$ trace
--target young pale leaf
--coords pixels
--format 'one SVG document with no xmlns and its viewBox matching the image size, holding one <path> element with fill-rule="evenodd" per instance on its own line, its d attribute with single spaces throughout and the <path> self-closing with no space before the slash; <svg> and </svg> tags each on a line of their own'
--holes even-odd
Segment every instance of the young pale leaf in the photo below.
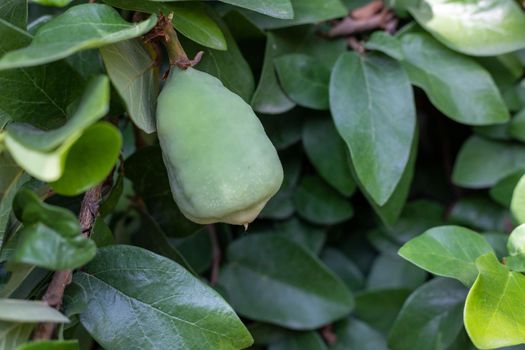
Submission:
<svg viewBox="0 0 525 350">
<path fill-rule="evenodd" d="M 80 350 L 79 340 L 51 340 L 43 341 L 36 341 L 20 345 L 16 350 Z"/>
<path fill-rule="evenodd" d="M 156 130 L 155 123 L 156 99 L 158 95 L 159 87 L 159 70 L 147 49 L 144 46 L 138 39 L 124 41 L 114 44 L 105 46 L 100 49 L 109 77 L 122 98 L 127 109 L 129 115 L 135 124 L 141 129 L 147 133 L 151 133 Z"/>
<path fill-rule="evenodd" d="M 456 185 L 469 188 L 485 188 L 493 186 L 499 181 L 517 172 L 525 170 L 525 147 L 521 145 L 505 143 L 487 140 L 476 136 L 471 136 L 463 145 L 456 159 L 452 176 L 452 180 Z"/>
<path fill-rule="evenodd" d="M 407 260 L 420 267 L 434 274 L 457 279 L 467 286 L 471 286 L 474 282 L 478 272 L 476 268 L 475 262 L 478 257 L 493 251 L 492 248 L 480 234 L 463 227 L 457 226 L 440 226 L 428 230 L 419 236 L 411 240 L 401 247 L 398 254 Z"/>
<path fill-rule="evenodd" d="M 0 70 L 39 65 L 59 60 L 85 49 L 100 47 L 105 45 L 140 36 L 150 30 L 156 24 L 157 16 L 151 16 L 148 20 L 135 24 L 131 24 L 123 20 L 116 10 L 106 5 L 93 3 L 74 6 L 39 28 L 33 40 L 29 46 L 7 53 L 0 58 Z M 81 23 L 77 20 L 82 17 Z"/>
<path fill-rule="evenodd" d="M 425 350 L 446 349 L 451 344 L 462 329 L 462 313 L 464 302 L 468 292 L 466 288 L 456 281 L 442 278 L 436 278 L 418 288 L 412 293 L 403 306 L 390 332 L 388 342 L 391 350 Z"/>
<path fill-rule="evenodd" d="M 511 201 L 511 205 L 510 205 L 512 213 L 515 219 L 521 224 L 525 224 L 525 176 L 522 176 L 514 189 Z"/>
<path fill-rule="evenodd" d="M 445 1 L 441 0 L 421 0 L 412 2 L 408 9 L 420 25 L 429 31 L 439 40 L 452 49 L 469 55 L 480 56 L 493 56 L 525 48 L 525 16 L 519 5 L 513 0 L 464 1 L 460 0 Z"/>
<path fill-rule="evenodd" d="M 334 332 L 337 337 L 337 343 L 332 347 L 329 348 L 332 350 L 346 350 L 350 349 L 369 350 L 388 350 L 387 344 L 382 334 L 367 324 L 354 318 L 348 318 L 346 320 L 336 323 L 334 327 Z"/>
<path fill-rule="evenodd" d="M 240 314 L 252 319 L 271 323 L 298 330 L 314 329 L 339 318 L 350 312 L 354 304 L 352 295 L 341 280 L 326 268 L 320 260 L 304 248 L 281 235 L 271 234 L 249 235 L 229 245 L 228 254 L 229 263 L 221 270 L 219 282 L 229 301 Z"/>
<path fill-rule="evenodd" d="M 9 350 L 16 349 L 20 345 L 24 343 L 29 340 L 32 331 L 34 327 L 34 323 L 29 323 L 7 322 L 0 321 L 0 350 Z"/>
<path fill-rule="evenodd" d="M 28 7 L 27 0 L 4 0 L 0 5 L 0 20 L 4 20 L 20 28 L 25 29 L 27 24 L 28 11 Z"/>
<path fill-rule="evenodd" d="M 330 77 L 330 70 L 314 58 L 304 54 L 290 54 L 279 57 L 274 60 L 279 79 L 284 90 L 291 99 L 299 105 L 307 108 L 323 110 L 328 109 L 329 105 L 328 98 L 328 89 Z"/>
<path fill-rule="evenodd" d="M 207 12 L 207 8 L 201 4 L 196 2 L 188 2 L 166 3 L 138 0 L 103 0 L 106 4 L 123 9 L 143 12 L 145 13 L 158 14 L 162 13 L 166 15 L 173 13 L 172 25 L 183 35 L 196 42 L 207 47 L 220 50 L 227 50 L 227 45 L 223 33 L 215 21 L 211 19 Z"/>
<path fill-rule="evenodd" d="M 373 54 L 364 57 L 354 53 L 346 53 L 341 55 L 333 70 L 330 85 L 330 106 L 337 130 L 348 146 L 356 174 L 366 191 L 379 206 L 384 205 L 392 195 L 401 179 L 408 163 L 416 125 L 415 112 L 412 90 L 406 73 L 398 62 L 386 56 Z"/>
<path fill-rule="evenodd" d="M 81 288 L 75 290 L 86 305 L 80 316 L 81 323 L 97 342 L 107 349 L 122 350 L 137 348 L 148 350 L 161 349 L 198 349 L 209 350 L 224 349 L 232 350 L 247 348 L 253 341 L 249 333 L 229 305 L 216 292 L 173 261 L 137 247 L 118 245 L 99 249 L 97 257 L 80 272 L 75 273 L 73 282 Z"/>
<path fill-rule="evenodd" d="M 0 321 L 22 322 L 26 323 L 49 322 L 66 323 L 70 320 L 54 308 L 48 306 L 45 302 L 39 301 L 19 300 L 13 299 L 0 299 Z"/>
<path fill-rule="evenodd" d="M 345 196 L 349 196 L 353 194 L 356 186 L 351 173 L 347 160 L 347 152 L 345 144 L 337 132 L 332 121 L 328 118 L 313 118 L 307 120 L 303 125 L 302 135 L 303 145 L 305 151 L 310 161 L 324 180 Z"/>
<path fill-rule="evenodd" d="M 522 224 L 514 229 L 509 237 L 507 242 L 506 249 L 510 256 L 505 257 L 505 261 L 510 270 L 515 271 L 521 272 L 525 272 L 525 224 Z M 505 238 L 507 236 L 502 236 Z"/>
<path fill-rule="evenodd" d="M 525 302 L 525 296 L 523 292 L 525 288 L 525 277 L 520 273 L 510 271 L 498 261 L 494 253 L 489 253 L 477 258 L 476 263 L 479 274 L 467 297 L 464 312 L 464 324 L 472 342 L 480 349 L 491 349 L 525 343 L 525 314 L 519 311 Z"/>
<path fill-rule="evenodd" d="M 60 7 L 64 7 L 71 3 L 73 1 L 71 0 L 30 0 L 33 2 L 42 5 L 47 6 Z"/>
<path fill-rule="evenodd" d="M 328 349 L 326 345 L 323 341 L 319 334 L 311 330 L 310 332 L 294 334 L 293 335 L 284 337 L 280 340 L 272 344 L 271 343 L 267 350 L 326 350 Z"/>
<path fill-rule="evenodd" d="M 422 33 L 407 33 L 401 37 L 401 41 L 404 58 L 402 62 L 413 84 L 423 89 L 431 101 L 443 114 L 460 123 L 471 125 L 486 125 L 503 123 L 509 120 L 510 116 L 496 85 L 487 71 L 480 65 L 472 59 L 455 52 L 442 45 L 429 35 Z"/>
<path fill-rule="evenodd" d="M 349 219 L 353 216 L 354 212 L 350 202 L 329 186 L 318 177 L 313 175 L 309 175 L 304 177 L 293 196 L 293 200 L 298 213 L 302 217 L 311 222 L 318 224 L 326 224 L 326 225 L 339 223 Z"/>
</svg>

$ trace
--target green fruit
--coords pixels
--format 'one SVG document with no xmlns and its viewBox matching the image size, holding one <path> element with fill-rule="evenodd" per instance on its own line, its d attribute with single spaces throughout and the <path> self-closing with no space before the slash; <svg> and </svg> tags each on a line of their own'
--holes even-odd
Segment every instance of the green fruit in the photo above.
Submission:
<svg viewBox="0 0 525 350">
<path fill-rule="evenodd" d="M 174 68 L 159 97 L 157 109 L 157 129 L 164 160 L 168 173 L 173 196 L 183 214 L 192 221 L 202 224 L 221 222 L 233 224 L 246 225 L 254 220 L 268 201 L 279 189 L 283 180 L 283 170 L 276 151 L 251 107 L 238 96 L 230 91 L 216 78 L 206 73 L 191 68 L 184 70 Z"/>
</svg>

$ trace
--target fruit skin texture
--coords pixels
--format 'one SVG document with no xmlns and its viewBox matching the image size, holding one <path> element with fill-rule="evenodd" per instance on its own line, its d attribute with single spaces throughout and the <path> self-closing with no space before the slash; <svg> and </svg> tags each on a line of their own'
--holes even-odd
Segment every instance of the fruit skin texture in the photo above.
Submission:
<svg viewBox="0 0 525 350">
<path fill-rule="evenodd" d="M 185 70 L 174 68 L 171 73 L 158 99 L 157 112 L 157 130 L 164 161 L 167 168 L 172 194 L 182 212 L 188 219 L 201 224 L 220 222 L 232 224 L 247 225 L 255 219 L 269 199 L 277 192 L 283 182 L 283 170 L 275 148 L 266 135 L 263 127 L 250 106 L 241 98 L 223 86 L 220 80 L 208 74 L 192 68 Z"/>
</svg>

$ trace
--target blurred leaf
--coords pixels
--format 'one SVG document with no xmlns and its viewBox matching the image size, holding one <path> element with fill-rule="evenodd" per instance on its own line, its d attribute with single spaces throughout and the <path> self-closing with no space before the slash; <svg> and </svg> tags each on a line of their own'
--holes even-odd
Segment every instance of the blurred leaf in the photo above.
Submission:
<svg viewBox="0 0 525 350">
<path fill-rule="evenodd" d="M 80 350 L 80 348 L 78 340 L 45 340 L 43 341 L 36 341 L 29 343 L 24 344 L 19 346 L 16 350 Z"/>
<path fill-rule="evenodd" d="M 450 50 L 435 40 L 429 34 L 417 33 L 406 33 L 401 38 L 402 47 L 405 58 L 402 62 L 412 83 L 424 90 L 433 105 L 448 117 L 460 123 L 471 125 L 486 125 L 502 123 L 509 120 L 509 114 L 501 96 L 494 82 L 488 72 L 475 61 Z"/>
<path fill-rule="evenodd" d="M 369 55 L 365 58 L 354 53 L 346 53 L 340 57 L 333 71 L 330 86 L 330 106 L 337 130 L 345 141 L 350 151 L 351 159 L 360 182 L 374 201 L 380 206 L 384 205 L 392 195 L 400 181 L 409 161 L 416 121 L 412 90 L 408 78 L 403 69 L 396 61 L 381 55 Z"/>
<path fill-rule="evenodd" d="M 408 289 L 382 289 L 382 290 L 362 292 L 356 295 L 356 305 L 354 313 L 359 319 L 364 321 L 377 330 L 386 335 L 395 321 L 398 314 L 410 292 Z"/>
<path fill-rule="evenodd" d="M 520 170 L 525 170 L 525 146 L 498 142 L 486 140 L 472 135 L 463 145 L 457 156 L 452 177 L 452 181 L 457 185 L 469 188 L 486 188 L 494 185 L 499 181 L 510 175 L 515 173 Z"/>
<path fill-rule="evenodd" d="M 346 196 L 352 195 L 355 190 L 355 183 L 348 165 L 347 160 L 346 146 L 336 130 L 332 121 L 327 118 L 313 118 L 307 120 L 303 126 L 302 138 L 305 151 L 310 161 L 314 166 L 321 177 L 342 194 Z"/>
<path fill-rule="evenodd" d="M 44 302 L 40 301 L 19 300 L 13 299 L 0 299 L 0 320 L 5 321 L 22 322 L 26 323 L 49 322 L 53 322 L 60 323 L 69 322 L 69 319 L 53 308 L 49 306 Z"/>
<path fill-rule="evenodd" d="M 492 349 L 524 343 L 525 314 L 517 312 L 525 302 L 523 291 L 525 287 L 525 277 L 520 273 L 510 271 L 504 265 L 500 264 L 496 257 L 493 253 L 488 253 L 476 259 L 476 265 L 479 271 L 479 275 L 469 293 L 465 304 L 464 317 L 465 328 L 476 347 L 483 349 Z"/>
<path fill-rule="evenodd" d="M 525 272 L 525 225 L 522 224 L 514 229 L 511 234 L 508 238 L 507 246 L 507 250 L 510 256 L 505 258 L 505 263 L 511 270 L 521 272 Z"/>
<path fill-rule="evenodd" d="M 379 51 L 397 60 L 401 61 L 404 57 L 403 53 L 399 39 L 385 32 L 381 31 L 374 31 L 366 42 L 364 46 L 366 49 Z"/>
<path fill-rule="evenodd" d="M 245 8 L 254 11 L 273 17 L 277 18 L 286 19 L 290 19 L 294 18 L 294 11 L 290 0 L 269 0 L 259 1 L 255 2 L 250 0 L 219 0 L 222 2 Z"/>
<path fill-rule="evenodd" d="M 315 254 L 319 253 L 326 239 L 326 234 L 323 229 L 306 223 L 297 218 L 292 218 L 283 222 L 276 222 L 274 231 L 285 236 L 287 238 L 301 245 Z"/>
<path fill-rule="evenodd" d="M 267 350 L 327 350 L 327 347 L 320 336 L 314 331 L 304 333 L 300 333 L 285 337 L 282 339 L 272 344 L 271 343 Z"/>
<path fill-rule="evenodd" d="M 139 128 L 147 133 L 153 133 L 156 129 L 155 124 L 156 100 L 159 89 L 159 70 L 147 49 L 141 43 L 139 39 L 120 41 L 115 44 L 105 46 L 100 49 L 109 77 L 122 98 L 127 108 L 128 113 L 133 121 Z"/>
<path fill-rule="evenodd" d="M 325 248 L 322 252 L 321 259 L 326 265 L 329 268 L 338 275 L 351 291 L 357 291 L 362 289 L 365 285 L 364 276 L 355 263 L 353 262 L 337 249 L 331 248 Z"/>
<path fill-rule="evenodd" d="M 311 222 L 318 224 L 323 224 L 327 225 L 340 223 L 349 219 L 353 216 L 354 212 L 350 202 L 333 189 L 326 184 L 318 176 L 308 175 L 303 178 L 296 191 L 293 197 L 295 206 L 300 216 Z"/>
<path fill-rule="evenodd" d="M 412 293 L 403 306 L 389 334 L 389 345 L 392 350 L 428 350 L 445 349 L 451 344 L 462 329 L 462 314 L 464 302 L 467 295 L 467 289 L 459 283 L 450 279 L 436 278 L 423 285 Z"/>
<path fill-rule="evenodd" d="M 296 108 L 282 115 L 277 116 L 271 115 L 258 115 L 263 125 L 268 136 L 276 148 L 276 149 L 281 150 L 286 149 L 291 146 L 300 141 L 302 136 L 301 132 L 302 132 L 303 119 L 305 110 L 300 108 Z"/>
<path fill-rule="evenodd" d="M 213 254 L 212 247 L 212 242 L 211 242 L 209 229 L 204 228 L 187 237 L 175 239 L 168 239 L 169 245 L 174 245 L 183 257 L 191 267 L 190 271 L 193 270 L 201 274 L 209 269 L 212 263 Z"/>
<path fill-rule="evenodd" d="M 491 245 L 495 252 L 498 258 L 504 258 L 507 254 L 507 250 L 506 243 L 507 245 L 508 234 L 493 232 L 486 232 L 488 233 L 483 233 L 483 236 L 487 242 Z"/>
<path fill-rule="evenodd" d="M 375 260 L 368 275 L 366 288 L 369 290 L 395 288 L 401 288 L 414 289 L 424 283 L 428 276 L 428 274 L 424 271 L 398 256 L 387 253 L 378 256 Z"/>
<path fill-rule="evenodd" d="M 48 6 L 60 7 L 64 7 L 70 4 L 73 0 L 30 0 L 33 2 L 41 5 Z"/>
<path fill-rule="evenodd" d="M 82 288 L 77 290 L 81 299 L 86 303 L 86 308 L 80 315 L 80 320 L 89 333 L 105 348 L 117 350 L 135 348 L 151 349 L 156 348 L 170 348 L 182 340 L 186 347 L 215 350 L 219 347 L 226 349 L 238 349 L 248 347 L 253 341 L 246 329 L 230 307 L 215 291 L 194 277 L 175 262 L 137 247 L 116 245 L 99 249 L 97 257 L 81 271 L 74 274 L 74 283 Z M 162 334 L 161 337 L 145 336 L 145 334 Z"/>
<path fill-rule="evenodd" d="M 510 217 L 507 210 L 484 197 L 476 196 L 466 196 L 462 198 L 451 207 L 448 217 L 449 222 L 457 225 L 469 227 L 476 230 L 485 231 L 506 231 Z"/>
<path fill-rule="evenodd" d="M 90 237 L 95 243 L 98 248 L 115 244 L 116 243 L 111 230 L 101 217 L 97 217 L 91 231 Z"/>
<path fill-rule="evenodd" d="M 520 225 L 521 224 L 525 223 L 525 174 L 518 182 L 513 192 L 510 208 L 513 215 Z"/>
<path fill-rule="evenodd" d="M 457 51 L 476 56 L 492 56 L 517 50 L 525 47 L 525 34 L 521 29 L 525 27 L 525 16 L 519 5 L 514 0 L 495 0 L 467 2 L 460 0 L 443 1 L 439 0 L 422 0 L 412 2 L 408 9 L 418 22 L 444 44 Z"/>
<path fill-rule="evenodd" d="M 29 339 L 32 331 L 35 325 L 31 323 L 22 323 L 4 322 L 0 321 L 0 350 L 11 350 L 24 343 Z"/>
<path fill-rule="evenodd" d="M 101 56 L 99 50 L 95 49 L 90 49 L 86 50 L 80 51 L 66 58 L 65 61 L 75 69 L 80 75 L 84 79 L 89 79 L 95 76 L 105 74 L 104 64 Z"/>
<path fill-rule="evenodd" d="M 28 11 L 28 7 L 27 0 L 4 0 L 0 6 L 0 20 L 4 20 L 24 30 L 27 24 Z"/>
<path fill-rule="evenodd" d="M 7 53 L 0 58 L 0 70 L 32 66 L 53 62 L 71 55 L 81 50 L 98 47 L 139 36 L 147 32 L 153 27 L 157 20 L 156 16 L 152 16 L 148 20 L 135 24 L 131 24 L 123 20 L 115 9 L 102 4 L 81 4 L 73 7 L 50 21 L 39 28 L 33 40 L 29 46 Z M 82 18 L 83 22 L 79 23 L 77 18 Z"/>
<path fill-rule="evenodd" d="M 334 329 L 337 339 L 337 343 L 329 349 L 338 350 L 358 349 L 361 350 L 388 350 L 386 342 L 382 334 L 365 323 L 353 318 L 349 318 L 335 324 Z"/>
<path fill-rule="evenodd" d="M 314 58 L 304 54 L 289 54 L 276 58 L 274 61 L 281 85 L 288 96 L 299 105 L 309 108 L 323 110 L 328 109 L 329 105 L 328 98 L 328 86 L 330 78 L 330 70 Z"/>
<path fill-rule="evenodd" d="M 247 236 L 232 243 L 228 249 L 228 264 L 222 268 L 219 281 L 221 287 L 225 290 L 227 299 L 240 314 L 251 319 L 263 321 L 299 330 L 314 329 L 341 317 L 349 312 L 354 304 L 352 295 L 340 279 L 326 268 L 314 255 L 299 245 L 280 235 L 263 234 Z"/>
<path fill-rule="evenodd" d="M 224 36 L 216 22 L 210 18 L 207 12 L 207 8 L 201 4 L 196 2 L 187 2 L 165 3 L 140 0 L 103 0 L 106 4 L 123 9 L 143 12 L 145 13 L 158 14 L 162 13 L 166 16 L 173 12 L 173 17 L 172 22 L 175 29 L 188 38 L 204 46 L 220 50 L 227 50 L 227 45 Z"/>
<path fill-rule="evenodd" d="M 513 117 L 508 127 L 508 130 L 510 134 L 513 138 L 522 142 L 525 142 L 525 109 L 523 109 Z"/>
<path fill-rule="evenodd" d="M 519 171 L 500 180 L 493 186 L 491 188 L 489 192 L 491 198 L 497 203 L 506 207 L 510 207 L 512 196 L 514 189 L 519 181 L 523 175 L 523 171 Z"/>
<path fill-rule="evenodd" d="M 457 279 L 467 286 L 471 286 L 477 275 L 477 270 L 475 264 L 476 259 L 480 256 L 493 251 L 491 247 L 480 234 L 465 228 L 458 226 L 439 226 L 426 231 L 422 234 L 406 243 L 399 251 L 400 256 L 418 266 L 436 275 L 448 277 Z"/>
</svg>

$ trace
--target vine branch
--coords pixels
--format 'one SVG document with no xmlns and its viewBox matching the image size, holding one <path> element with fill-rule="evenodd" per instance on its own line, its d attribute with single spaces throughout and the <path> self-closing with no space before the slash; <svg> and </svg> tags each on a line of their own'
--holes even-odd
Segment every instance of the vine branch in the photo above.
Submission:
<svg viewBox="0 0 525 350">
<path fill-rule="evenodd" d="M 83 198 L 79 215 L 79 220 L 81 228 L 81 233 L 84 237 L 88 237 L 94 222 L 98 213 L 99 203 L 102 196 L 102 192 L 105 182 L 105 180 L 98 185 L 92 188 L 85 194 Z M 55 272 L 51 281 L 42 299 L 46 303 L 50 306 L 56 309 L 60 309 L 62 302 L 65 289 L 72 279 L 73 270 L 69 269 Z M 37 325 L 33 337 L 34 340 L 48 340 L 52 338 L 54 331 L 56 327 L 56 323 L 50 322 L 45 322 Z"/>
<path fill-rule="evenodd" d="M 218 281 L 220 265 L 222 257 L 221 251 L 220 247 L 216 228 L 214 224 L 211 224 L 207 226 L 210 236 L 212 247 L 212 264 L 210 280 L 210 285 L 215 285 Z"/>
</svg>

